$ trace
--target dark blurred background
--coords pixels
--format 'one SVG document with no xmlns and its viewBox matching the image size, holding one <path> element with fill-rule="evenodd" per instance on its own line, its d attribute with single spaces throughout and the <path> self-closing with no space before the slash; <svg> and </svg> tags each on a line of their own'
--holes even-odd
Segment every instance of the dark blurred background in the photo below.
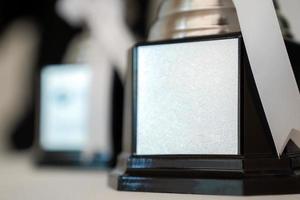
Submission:
<svg viewBox="0 0 300 200">
<path fill-rule="evenodd" d="M 69 24 L 57 14 L 56 4 L 57 0 L 28 0 L 24 1 L 18 0 L 4 0 L 0 2 L 0 35 L 3 36 L 13 25 L 18 26 L 19 31 L 28 31 L 28 36 L 35 44 L 33 48 L 34 54 L 31 60 L 31 66 L 27 66 L 27 76 L 24 81 L 28 81 L 22 89 L 28 91 L 29 95 L 21 94 L 24 96 L 15 98 L 27 98 L 23 105 L 22 111 L 12 119 L 9 129 L 9 134 L 6 140 L 10 144 L 10 148 L 20 150 L 29 148 L 33 145 L 34 137 L 34 121 L 36 88 L 35 86 L 38 81 L 38 75 L 43 67 L 50 64 L 57 64 L 62 63 L 68 46 L 74 37 L 82 32 L 85 28 L 85 24 L 78 26 L 72 26 Z M 149 1 L 127 0 L 125 4 L 126 8 L 125 22 L 130 29 L 137 40 L 145 40 L 147 33 L 147 21 L 149 5 Z M 9 88 L 3 88 L 9 90 Z"/>
</svg>

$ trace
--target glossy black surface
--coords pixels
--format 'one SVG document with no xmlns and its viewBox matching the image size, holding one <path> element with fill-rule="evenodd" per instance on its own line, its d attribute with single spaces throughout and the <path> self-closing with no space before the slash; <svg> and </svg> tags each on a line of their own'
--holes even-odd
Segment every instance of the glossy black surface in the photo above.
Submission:
<svg viewBox="0 0 300 200">
<path fill-rule="evenodd" d="M 100 154 L 94 155 L 92 159 L 88 161 L 84 161 L 82 158 L 81 153 L 80 151 L 63 151 L 49 152 L 41 151 L 40 153 L 36 155 L 35 162 L 37 165 L 42 167 L 45 166 L 59 167 L 86 168 L 90 169 L 91 168 L 99 169 L 111 167 L 111 158 L 106 155 L 102 155 Z"/>
</svg>

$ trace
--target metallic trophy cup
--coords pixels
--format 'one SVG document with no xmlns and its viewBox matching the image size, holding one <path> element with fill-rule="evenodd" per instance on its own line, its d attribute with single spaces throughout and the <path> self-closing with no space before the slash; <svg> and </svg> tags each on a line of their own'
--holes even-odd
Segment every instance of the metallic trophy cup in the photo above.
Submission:
<svg viewBox="0 0 300 200">
<path fill-rule="evenodd" d="M 164 0 L 161 4 L 156 20 L 150 30 L 149 37 L 149 41 L 161 40 L 166 39 L 183 38 L 228 33 L 239 32 L 240 30 L 237 14 L 232 0 L 170 0 L 172 1 Z M 274 1 L 282 32 L 285 38 L 292 38 L 292 35 L 290 31 L 288 22 L 281 13 L 278 4 Z"/>
<path fill-rule="evenodd" d="M 235 8 L 233 4 L 232 0 L 174 0 L 170 1 L 162 1 L 160 9 L 156 21 L 153 25 L 150 31 L 149 38 L 150 41 L 156 40 L 176 38 L 184 38 L 194 36 L 198 36 L 237 32 L 241 31 L 240 30 L 238 20 Z"/>
<path fill-rule="evenodd" d="M 272 136 L 256 86 L 243 40 L 240 30 L 237 15 L 232 0 L 167 0 L 162 2 L 157 17 L 150 31 L 149 42 L 137 44 L 132 50 L 130 70 L 128 74 L 126 91 L 127 95 L 124 137 L 124 149 L 119 158 L 118 166 L 110 175 L 110 186 L 118 190 L 133 191 L 224 195 L 262 195 L 296 193 L 300 193 L 300 179 L 299 175 L 300 161 L 300 149 L 290 142 L 281 158 L 278 158 Z M 300 80 L 299 71 L 296 66 L 300 66 L 300 60 L 294 53 L 300 50 L 299 46 L 286 41 L 297 80 Z"/>
</svg>

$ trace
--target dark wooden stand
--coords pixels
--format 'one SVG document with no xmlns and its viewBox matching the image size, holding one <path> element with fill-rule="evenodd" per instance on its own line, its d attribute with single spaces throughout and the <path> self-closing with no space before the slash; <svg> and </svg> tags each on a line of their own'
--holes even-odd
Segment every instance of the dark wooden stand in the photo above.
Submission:
<svg viewBox="0 0 300 200">
<path fill-rule="evenodd" d="M 240 142 L 241 152 L 239 156 L 213 156 L 209 155 L 189 156 L 138 156 L 127 146 L 125 146 L 125 152 L 119 158 L 118 167 L 111 173 L 109 182 L 111 187 L 119 190 L 132 191 L 157 192 L 199 194 L 228 195 L 260 195 L 300 193 L 300 150 L 293 142 L 289 142 L 281 158 L 278 158 L 270 131 L 257 90 L 251 70 L 246 52 L 241 37 L 240 82 L 240 101 L 241 105 L 240 116 L 241 129 Z M 300 50 L 300 46 L 290 41 L 286 41 L 289 53 L 296 77 L 299 85 L 300 77 L 300 61 L 299 56 Z M 130 126 L 126 136 L 130 139 Z M 187 40 L 179 40 L 175 42 L 184 42 Z M 228 35 L 223 37 L 232 37 L 232 35 Z M 135 80 L 134 76 L 131 80 Z"/>
</svg>

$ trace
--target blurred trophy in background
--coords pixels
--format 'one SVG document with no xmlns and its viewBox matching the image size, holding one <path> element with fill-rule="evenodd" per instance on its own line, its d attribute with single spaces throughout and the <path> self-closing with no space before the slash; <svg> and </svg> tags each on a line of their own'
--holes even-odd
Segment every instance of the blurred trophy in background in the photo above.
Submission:
<svg viewBox="0 0 300 200">
<path fill-rule="evenodd" d="M 226 195 L 251 195 L 299 193 L 300 179 L 296 172 L 300 162 L 300 150 L 291 140 L 288 144 L 281 158 L 278 157 L 253 75 L 241 33 L 236 10 L 232 0 L 166 0 L 161 2 L 157 16 L 149 32 L 149 42 L 137 44 L 133 49 L 127 81 L 124 141 L 123 152 L 120 156 L 117 168 L 110 175 L 110 186 L 118 190 L 133 191 Z M 286 44 L 298 84 L 300 79 L 299 73 L 300 59 L 296 54 L 300 52 L 300 46 L 291 40 L 285 39 Z M 287 23 L 279 11 L 276 5 L 283 35 L 287 38 L 291 37 Z"/>
<path fill-rule="evenodd" d="M 80 0 L 74 1 L 62 0 L 57 3 L 57 13 L 71 25 L 75 27 L 85 26 L 84 32 L 72 41 L 64 63 L 71 63 L 71 65 L 49 66 L 41 73 L 41 111 L 40 117 L 39 140 L 38 163 L 50 165 L 72 165 L 86 167 L 110 167 L 115 165 L 115 159 L 121 148 L 123 105 L 123 81 L 126 68 L 126 54 L 128 49 L 134 41 L 131 32 L 125 23 L 125 15 L 124 2 L 120 0 L 113 0 L 109 1 L 103 0 L 96 1 L 90 0 Z M 64 104 L 60 97 L 68 100 Z M 50 98 L 43 97 L 50 96 Z"/>
</svg>

